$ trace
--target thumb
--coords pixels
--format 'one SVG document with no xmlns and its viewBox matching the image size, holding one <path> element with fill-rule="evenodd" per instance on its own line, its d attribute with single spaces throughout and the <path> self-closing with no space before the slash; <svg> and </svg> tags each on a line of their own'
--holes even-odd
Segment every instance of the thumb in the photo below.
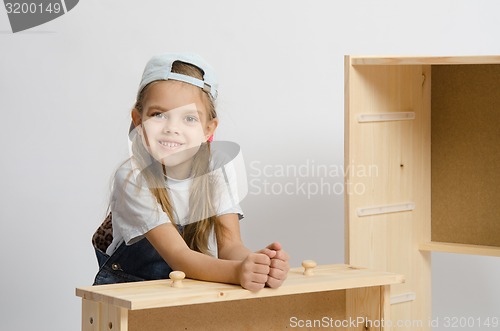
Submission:
<svg viewBox="0 0 500 331">
<path fill-rule="evenodd" d="M 274 242 L 270 244 L 265 248 L 272 250 L 277 251 L 278 251 L 282 249 L 282 245 L 278 242 Z"/>
</svg>

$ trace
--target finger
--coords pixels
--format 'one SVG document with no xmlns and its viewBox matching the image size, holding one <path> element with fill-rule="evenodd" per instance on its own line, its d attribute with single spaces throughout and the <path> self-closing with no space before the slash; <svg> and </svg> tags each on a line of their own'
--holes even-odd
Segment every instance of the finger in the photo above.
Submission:
<svg viewBox="0 0 500 331">
<path fill-rule="evenodd" d="M 267 274 L 254 274 L 252 277 L 251 281 L 254 283 L 256 283 L 264 285 L 268 281 L 268 277 L 269 278 Z"/>
<path fill-rule="evenodd" d="M 257 274 L 268 275 L 270 271 L 270 267 L 268 265 L 260 264 L 254 264 L 251 270 L 253 273 Z"/>
<path fill-rule="evenodd" d="M 286 266 L 282 268 L 284 269 L 276 268 L 270 268 L 269 271 L 268 276 L 274 278 L 283 280 L 287 277 L 288 273 L 288 268 L 287 270 Z"/>
<path fill-rule="evenodd" d="M 270 267 L 275 269 L 279 269 L 284 271 L 289 269 L 288 263 L 282 260 L 276 259 L 271 259 Z"/>
<path fill-rule="evenodd" d="M 267 249 L 278 251 L 282 249 L 282 245 L 278 242 L 274 242 L 270 244 L 265 248 L 269 248 Z"/>
<path fill-rule="evenodd" d="M 282 280 L 271 277 L 268 277 L 268 279 L 266 283 L 268 287 L 272 288 L 276 288 L 280 287 L 283 283 L 284 279 Z"/>
<path fill-rule="evenodd" d="M 273 250 L 266 248 L 263 249 L 257 252 L 259 254 L 263 254 L 267 256 L 270 259 L 275 257 L 277 252 Z"/>
<path fill-rule="evenodd" d="M 247 266 L 246 271 L 245 269 L 241 277 L 240 283 L 243 287 L 248 288 L 250 282 L 251 283 L 258 283 L 265 284 L 268 278 L 269 268 L 268 266 L 260 265 L 250 265 L 252 266 Z M 263 268 L 259 271 L 258 268 Z"/>
<path fill-rule="evenodd" d="M 287 273 L 286 271 L 280 269 L 272 268 L 271 268 L 268 274 L 269 277 L 275 279 L 279 280 L 283 280 L 286 279 Z"/>
<path fill-rule="evenodd" d="M 289 261 L 289 255 L 283 250 L 279 250 L 278 252 L 277 250 L 275 257 L 274 255 L 274 259 L 279 259 L 283 261 Z"/>
<path fill-rule="evenodd" d="M 265 283 L 249 282 L 246 283 L 242 284 L 242 287 L 253 292 L 255 292 L 265 287 Z"/>
<path fill-rule="evenodd" d="M 254 254 L 253 259 L 254 262 L 259 264 L 263 264 L 269 266 L 271 262 L 271 258 L 269 255 L 275 256 L 274 255 L 276 254 L 267 253 L 269 254 L 261 253 L 256 253 L 258 254 Z"/>
</svg>

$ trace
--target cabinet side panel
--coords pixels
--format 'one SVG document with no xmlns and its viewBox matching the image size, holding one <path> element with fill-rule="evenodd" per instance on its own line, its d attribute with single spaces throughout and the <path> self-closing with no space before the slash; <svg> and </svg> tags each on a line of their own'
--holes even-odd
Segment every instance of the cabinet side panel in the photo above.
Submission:
<svg viewBox="0 0 500 331">
<path fill-rule="evenodd" d="M 82 324 L 81 331 L 100 331 L 100 317 L 101 303 L 85 299 L 82 299 Z"/>
<path fill-rule="evenodd" d="M 352 331 L 363 330 L 379 331 L 383 329 L 381 326 L 382 325 L 381 312 L 383 307 L 381 307 L 382 300 L 381 295 L 381 287 L 375 285 L 374 287 L 360 288 L 346 290 L 346 320 L 351 321 L 352 322 L 347 330 Z"/>
<path fill-rule="evenodd" d="M 349 264 L 356 265 L 403 274 L 406 279 L 405 284 L 391 286 L 391 295 L 414 297 L 416 299 L 393 305 L 391 311 L 392 320 L 422 320 L 422 327 L 415 327 L 414 330 L 426 330 L 427 320 L 431 319 L 430 298 L 430 252 L 419 252 L 419 244 L 430 239 L 430 66 L 414 65 L 388 66 L 351 66 L 349 73 L 349 127 L 348 158 L 344 161 L 347 170 L 346 183 L 347 204 L 346 208 L 349 242 Z M 414 119 L 387 120 L 363 122 L 358 120 L 358 115 L 414 113 Z M 404 211 L 394 212 L 394 208 L 402 206 Z M 363 210 L 373 211 L 365 215 L 359 214 Z"/>
<path fill-rule="evenodd" d="M 350 159 L 350 119 L 350 105 L 351 101 L 350 90 L 350 86 L 351 82 L 350 77 L 350 73 L 352 69 L 351 60 L 350 56 L 346 55 L 344 58 L 344 170 Z M 349 264 L 350 258 L 350 242 L 349 212 L 350 199 L 348 194 L 344 194 L 344 249 L 345 263 Z M 344 192 L 346 193 L 346 189 L 350 184 L 350 180 L 349 176 L 344 176 Z"/>
</svg>

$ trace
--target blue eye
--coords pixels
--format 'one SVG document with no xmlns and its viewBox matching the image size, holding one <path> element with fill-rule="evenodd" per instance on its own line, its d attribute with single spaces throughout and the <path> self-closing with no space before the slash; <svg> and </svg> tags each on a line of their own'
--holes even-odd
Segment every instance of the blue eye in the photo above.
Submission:
<svg viewBox="0 0 500 331">
<path fill-rule="evenodd" d="M 167 119 L 167 117 L 166 113 L 162 112 L 156 112 L 151 115 L 151 116 L 156 118 L 159 119 Z"/>
<path fill-rule="evenodd" d="M 198 122 L 198 118 L 197 118 L 194 116 L 188 116 L 187 115 L 186 120 L 188 123 L 193 123 Z"/>
</svg>

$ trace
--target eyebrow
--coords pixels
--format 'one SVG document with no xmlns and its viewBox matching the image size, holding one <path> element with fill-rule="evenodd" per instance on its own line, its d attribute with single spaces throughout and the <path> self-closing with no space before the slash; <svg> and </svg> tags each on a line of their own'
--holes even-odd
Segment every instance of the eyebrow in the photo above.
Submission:
<svg viewBox="0 0 500 331">
<path fill-rule="evenodd" d="M 169 110 L 165 108 L 157 105 L 153 105 L 147 108 L 148 113 L 151 110 L 159 110 L 163 112 L 167 112 Z"/>
<path fill-rule="evenodd" d="M 152 105 L 146 109 L 148 113 L 152 110 L 158 110 L 163 112 L 167 112 L 171 110 L 175 110 L 181 108 L 187 107 L 187 105 L 172 109 L 168 109 L 158 105 Z M 203 116 L 203 112 L 195 107 L 194 108 L 190 107 L 185 109 L 180 109 L 183 111 L 187 113 L 195 113 L 199 115 L 200 117 Z"/>
</svg>

